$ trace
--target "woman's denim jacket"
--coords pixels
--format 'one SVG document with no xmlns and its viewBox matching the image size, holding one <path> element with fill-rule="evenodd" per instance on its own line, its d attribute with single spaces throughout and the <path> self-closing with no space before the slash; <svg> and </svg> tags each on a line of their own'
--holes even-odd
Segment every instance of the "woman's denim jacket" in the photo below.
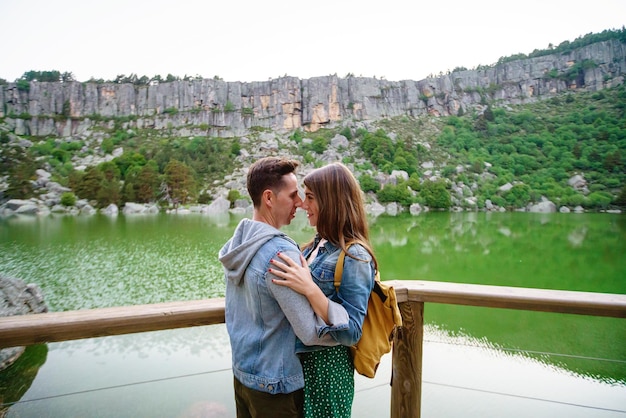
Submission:
<svg viewBox="0 0 626 418">
<path fill-rule="evenodd" d="M 341 249 L 330 242 L 326 242 L 319 250 L 318 254 L 309 266 L 313 280 L 320 287 L 324 294 L 332 300 L 342 305 L 349 315 L 349 325 L 348 329 L 328 332 L 341 344 L 347 346 L 352 346 L 360 339 L 362 332 L 362 326 L 367 309 L 369 297 L 374 285 L 375 270 L 372 262 L 372 258 L 368 251 L 361 245 L 355 244 L 349 247 L 348 252 L 358 259 L 345 255 L 343 274 L 341 284 L 337 293 L 334 284 L 334 274 L 337 262 Z M 318 346 L 306 346 L 298 339 L 296 343 L 296 353 L 319 350 L 328 347 Z M 317 236 L 313 245 L 302 252 L 307 258 L 320 240 Z"/>
</svg>

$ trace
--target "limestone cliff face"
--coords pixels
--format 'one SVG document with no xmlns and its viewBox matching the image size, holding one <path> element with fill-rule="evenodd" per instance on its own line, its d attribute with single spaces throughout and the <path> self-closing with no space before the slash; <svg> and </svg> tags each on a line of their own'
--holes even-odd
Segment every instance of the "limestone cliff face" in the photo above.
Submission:
<svg viewBox="0 0 626 418">
<path fill-rule="evenodd" d="M 172 82 L 146 86 L 136 86 L 129 84 L 56 83 L 32 82 L 29 91 L 20 91 L 13 82 L 0 89 L 1 114 L 18 135 L 71 137 L 85 135 L 97 124 L 112 124 L 114 118 L 126 118 L 128 128 L 179 129 L 190 129 L 189 133 L 226 137 L 244 135 L 254 126 L 280 131 L 301 128 L 314 131 L 325 125 L 346 119 L 369 120 L 402 115 L 456 115 L 460 109 L 466 110 L 487 101 L 513 104 L 544 99 L 571 89 L 598 90 L 623 83 L 626 69 L 626 45 L 615 40 L 591 44 L 567 54 L 557 54 L 511 62 L 479 70 L 461 71 L 417 81 L 390 81 L 372 78 L 324 76 L 301 80 L 292 76 L 261 82 L 229 82 L 211 79 Z M 574 77 L 562 77 L 572 68 L 587 60 L 594 64 L 581 67 Z"/>
</svg>

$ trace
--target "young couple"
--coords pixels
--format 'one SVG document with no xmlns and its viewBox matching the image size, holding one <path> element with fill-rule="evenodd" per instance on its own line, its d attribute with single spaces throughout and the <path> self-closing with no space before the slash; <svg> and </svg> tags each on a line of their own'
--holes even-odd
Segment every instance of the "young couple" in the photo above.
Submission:
<svg viewBox="0 0 626 418">
<path fill-rule="evenodd" d="M 362 192 L 354 176 L 343 164 L 334 163 L 313 171 L 304 178 L 304 200 L 300 197 L 295 171 L 299 162 L 279 157 L 269 157 L 257 161 L 248 169 L 247 186 L 254 208 L 252 219 L 242 219 L 232 237 L 218 253 L 225 270 L 226 282 L 226 324 L 231 344 L 235 399 L 238 418 L 281 417 L 350 417 L 354 393 L 354 369 L 349 348 L 359 340 L 377 265 L 371 248 Z M 300 250 L 295 242 L 278 229 L 291 223 L 297 207 L 306 211 L 310 224 L 316 228 L 316 236 Z M 346 251 L 343 278 L 338 291 L 334 288 L 334 270 L 341 250 Z"/>
</svg>

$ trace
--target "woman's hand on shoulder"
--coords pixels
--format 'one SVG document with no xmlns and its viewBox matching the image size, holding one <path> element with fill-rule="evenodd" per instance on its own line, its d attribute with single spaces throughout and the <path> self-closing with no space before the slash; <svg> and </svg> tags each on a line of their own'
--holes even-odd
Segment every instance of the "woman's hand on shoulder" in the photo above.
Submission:
<svg viewBox="0 0 626 418">
<path fill-rule="evenodd" d="M 280 279 L 272 279 L 272 282 L 278 285 L 288 287 L 301 294 L 306 295 L 315 290 L 317 286 L 313 281 L 306 261 L 304 257 L 300 254 L 300 265 L 286 254 L 278 253 L 278 256 L 282 261 L 275 259 L 270 260 L 272 266 L 269 270 L 270 273 L 278 277 Z"/>
</svg>

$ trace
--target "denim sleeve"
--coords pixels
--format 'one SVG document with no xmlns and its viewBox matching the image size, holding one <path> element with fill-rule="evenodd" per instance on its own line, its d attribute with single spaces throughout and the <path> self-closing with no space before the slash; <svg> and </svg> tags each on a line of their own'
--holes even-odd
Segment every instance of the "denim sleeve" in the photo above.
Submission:
<svg viewBox="0 0 626 418">
<path fill-rule="evenodd" d="M 338 303 L 342 305 L 348 313 L 349 317 L 349 325 L 348 329 L 339 331 L 331 331 L 330 334 L 343 345 L 351 346 L 357 343 L 362 334 L 362 327 L 367 309 L 369 297 L 373 287 L 375 273 L 369 253 L 360 245 L 354 245 L 349 248 L 349 253 L 362 260 L 367 260 L 371 262 L 357 260 L 346 255 L 344 262 L 343 277 L 338 291 L 335 296 Z"/>
<path fill-rule="evenodd" d="M 339 344 L 330 333 L 326 331 L 324 327 L 329 327 L 318 319 L 306 297 L 294 291 L 287 287 L 274 284 L 271 279 L 281 279 L 271 273 L 267 272 L 265 276 L 266 283 L 268 288 L 274 296 L 292 327 L 297 337 L 306 345 L 311 345 L 334 346 Z M 282 253 L 287 255 L 298 263 L 300 263 L 300 253 L 297 251 L 282 251 Z M 338 315 L 336 312 L 332 315 Z"/>
</svg>

